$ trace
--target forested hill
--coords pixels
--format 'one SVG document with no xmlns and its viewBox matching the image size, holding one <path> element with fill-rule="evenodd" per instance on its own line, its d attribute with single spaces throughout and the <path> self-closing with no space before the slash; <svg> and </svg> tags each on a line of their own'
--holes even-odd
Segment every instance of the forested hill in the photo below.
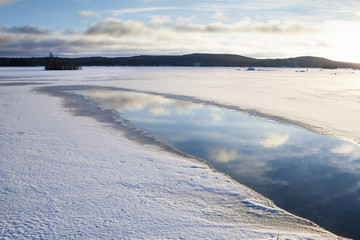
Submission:
<svg viewBox="0 0 360 240">
<path fill-rule="evenodd" d="M 339 62 L 317 57 L 301 57 L 281 59 L 259 59 L 246 57 L 238 55 L 226 54 L 189 54 L 187 55 L 170 55 L 154 56 L 148 55 L 128 57 L 116 57 L 112 58 L 106 57 L 95 57 L 73 58 L 63 58 L 64 60 L 75 61 L 84 66 L 190 66 L 213 67 L 217 66 L 232 67 L 291 67 L 314 68 L 349 68 L 360 69 L 360 63 Z M 41 57 L 39 58 L 0 58 L 0 66 L 45 66 L 47 57 Z"/>
</svg>

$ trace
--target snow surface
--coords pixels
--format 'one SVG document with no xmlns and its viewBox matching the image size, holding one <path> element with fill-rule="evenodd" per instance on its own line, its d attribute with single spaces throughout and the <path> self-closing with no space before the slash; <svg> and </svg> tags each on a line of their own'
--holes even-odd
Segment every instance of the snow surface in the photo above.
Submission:
<svg viewBox="0 0 360 240">
<path fill-rule="evenodd" d="M 223 68 L 145 67 L 114 67 L 89 67 L 75 73 L 41 71 L 43 68 L 30 68 L 26 71 L 21 68 L 1 68 L 0 77 L 10 77 L 14 80 L 45 82 L 51 80 L 59 85 L 69 84 L 92 85 L 97 85 L 176 95 L 181 97 L 186 96 L 199 100 L 206 101 L 237 110 L 242 110 L 261 117 L 272 118 L 278 121 L 298 125 L 316 132 L 338 136 L 355 142 L 360 143 L 360 82 L 360 71 L 349 69 L 323 70 L 319 69 L 269 68 L 258 69 L 254 71 L 246 71 L 246 68 Z"/>
<path fill-rule="evenodd" d="M 125 131 L 106 121 L 98 121 L 92 116 L 73 115 L 74 111 L 64 106 L 64 99 L 34 91 L 34 89 L 49 83 L 53 86 L 76 85 L 92 85 L 118 87 L 191 97 L 230 106 L 255 110 L 259 113 L 266 113 L 289 120 L 296 120 L 303 124 L 313 125 L 325 132 L 348 138 L 360 142 L 359 112 L 359 72 L 342 71 L 336 75 L 329 71 L 310 70 L 313 72 L 295 73 L 294 69 L 280 69 L 270 72 L 249 72 L 223 68 L 85 68 L 81 71 L 59 72 L 43 71 L 39 68 L 0 68 L 0 237 L 6 239 L 111 239 L 145 238 L 152 239 L 176 238 L 193 239 L 333 239 L 339 238 L 307 220 L 297 217 L 278 208 L 270 201 L 226 176 L 212 169 L 206 163 L 164 149 L 160 146 L 129 140 Z"/>
</svg>

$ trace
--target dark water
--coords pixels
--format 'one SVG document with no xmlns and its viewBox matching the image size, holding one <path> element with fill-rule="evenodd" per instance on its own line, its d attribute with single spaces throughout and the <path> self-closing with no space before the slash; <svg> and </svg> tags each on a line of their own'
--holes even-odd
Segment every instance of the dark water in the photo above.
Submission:
<svg viewBox="0 0 360 240">
<path fill-rule="evenodd" d="M 337 234 L 360 240 L 360 146 L 333 137 L 316 134 L 299 128 L 253 118 L 234 111 L 185 101 L 174 100 L 154 95 L 123 91 L 115 91 L 93 90 L 81 93 L 90 96 L 106 107 L 115 109 L 120 112 L 123 118 L 129 120 L 135 127 L 145 129 L 166 140 L 182 151 L 207 160 L 217 169 L 228 174 L 234 179 L 258 192 L 272 200 L 280 207 L 299 216 L 304 217 Z"/>
</svg>

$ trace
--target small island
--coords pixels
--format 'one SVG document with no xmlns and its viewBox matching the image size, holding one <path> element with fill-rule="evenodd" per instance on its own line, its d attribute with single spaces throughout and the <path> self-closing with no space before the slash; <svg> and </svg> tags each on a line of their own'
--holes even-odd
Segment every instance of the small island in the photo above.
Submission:
<svg viewBox="0 0 360 240">
<path fill-rule="evenodd" d="M 45 70 L 81 70 L 82 68 L 79 62 L 74 62 L 70 60 L 66 60 L 61 58 L 57 56 L 54 56 L 52 52 L 50 52 L 48 58 L 47 56 L 46 61 Z"/>
</svg>

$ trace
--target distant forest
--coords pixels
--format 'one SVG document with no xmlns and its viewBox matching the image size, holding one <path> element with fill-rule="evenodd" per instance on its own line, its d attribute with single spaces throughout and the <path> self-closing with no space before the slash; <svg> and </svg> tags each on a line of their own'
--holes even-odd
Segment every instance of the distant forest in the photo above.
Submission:
<svg viewBox="0 0 360 240">
<path fill-rule="evenodd" d="M 281 59 L 261 59 L 251 58 L 239 55 L 225 54 L 189 54 L 187 55 L 166 55 L 154 56 L 148 55 L 128 57 L 115 57 L 111 58 L 107 57 L 95 57 L 73 58 L 61 58 L 62 61 L 67 62 L 75 62 L 79 66 L 180 66 L 219 67 L 288 67 L 311 68 L 327 68 L 329 69 L 344 68 L 360 69 L 360 64 L 356 63 L 340 62 L 318 57 L 301 57 Z M 46 66 L 49 57 L 33 57 L 31 58 L 0 58 L 0 66 Z"/>
</svg>

